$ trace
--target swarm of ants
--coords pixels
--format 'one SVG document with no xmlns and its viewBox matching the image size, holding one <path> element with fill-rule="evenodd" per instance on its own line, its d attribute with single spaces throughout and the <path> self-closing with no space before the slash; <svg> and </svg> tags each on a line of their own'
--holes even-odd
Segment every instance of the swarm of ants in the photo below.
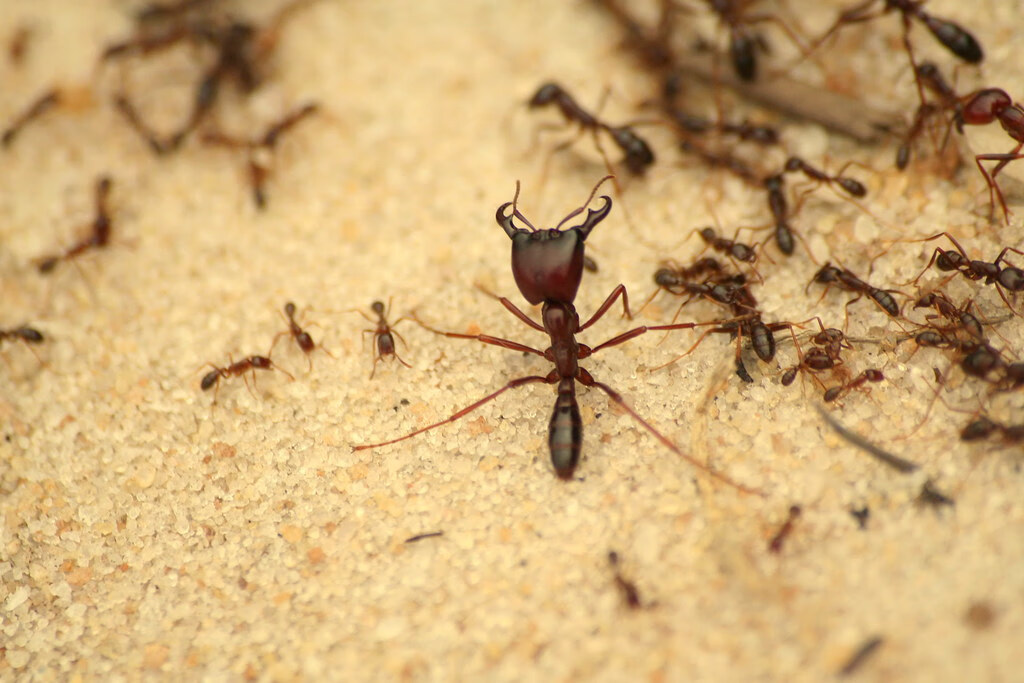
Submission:
<svg viewBox="0 0 1024 683">
<path fill-rule="evenodd" d="M 658 84 L 644 107 L 644 121 L 611 119 L 549 74 L 539 75 L 536 91 L 522 94 L 523 108 L 541 116 L 550 109 L 569 138 L 550 146 L 541 166 L 544 178 L 555 155 L 569 153 L 586 137 L 601 156 L 607 173 L 581 205 L 565 199 L 565 215 L 551 228 L 535 227 L 519 208 L 519 181 L 510 200 L 497 207 L 494 220 L 511 242 L 511 271 L 520 294 L 531 306 L 540 306 L 539 320 L 504 296 L 492 295 L 513 317 L 548 341 L 540 347 L 503 337 L 440 330 L 411 311 L 389 324 L 390 310 L 380 299 L 359 314 L 368 320 L 375 350 L 368 382 L 385 360 L 415 371 L 398 353 L 396 324 L 405 320 L 446 338 L 470 340 L 538 357 L 550 365 L 545 373 L 514 377 L 450 415 L 400 436 L 388 433 L 375 443 L 353 445 L 356 450 L 381 448 L 453 423 L 512 390 L 531 384 L 553 385 L 556 398 L 547 431 L 551 468 L 560 480 L 574 480 L 581 465 L 584 437 L 576 385 L 597 390 L 667 449 L 710 478 L 745 494 L 766 495 L 695 458 L 629 405 L 628 399 L 581 364 L 599 351 L 630 342 L 650 331 L 697 333 L 697 338 L 667 364 L 679 363 L 714 334 L 733 339 L 737 382 L 756 382 L 745 358 L 749 347 L 763 375 L 787 387 L 798 381 L 818 387 L 822 401 L 837 410 L 886 380 L 884 367 L 864 367 L 856 352 L 866 342 L 849 335 L 850 320 L 871 306 L 883 314 L 899 335 L 898 344 L 944 352 L 949 366 L 993 392 L 1021 391 L 1024 369 L 1011 347 L 992 342 L 993 316 L 980 314 L 977 299 L 993 288 L 1010 316 L 1022 313 L 1016 296 L 1024 289 L 1023 251 L 1010 243 L 994 255 L 969 254 L 952 232 L 942 230 L 922 242 L 937 244 L 919 275 L 907 283 L 877 282 L 868 266 L 847 267 L 840 252 L 821 264 L 806 246 L 804 208 L 823 189 L 862 211 L 870 211 L 869 169 L 806 158 L 788 150 L 779 119 L 808 119 L 854 139 L 874 133 L 895 144 L 895 168 L 909 174 L 918 158 L 946 154 L 965 127 L 998 124 L 1008 137 L 1005 149 L 973 153 L 974 165 L 986 185 L 991 223 L 1010 222 L 1010 209 L 999 179 L 1006 166 L 1024 157 L 1024 108 L 1003 88 L 990 85 L 965 91 L 955 88 L 939 63 L 919 60 L 914 44 L 924 29 L 958 63 L 975 66 L 983 61 L 981 42 L 964 26 L 929 12 L 925 1 L 867 0 L 839 10 L 832 23 L 816 34 L 750 0 L 660 1 L 658 21 L 645 25 L 623 1 L 598 0 L 593 4 L 622 30 L 622 47 Z M 194 152 L 196 144 L 244 151 L 252 199 L 258 210 L 268 206 L 269 157 L 282 136 L 322 110 L 316 102 L 294 106 L 255 133 L 224 132 L 212 124 L 225 87 L 237 88 L 235 107 L 272 75 L 272 57 L 285 22 L 313 0 L 291 0 L 262 27 L 225 11 L 213 0 L 183 0 L 147 6 L 136 14 L 133 33 L 107 43 L 99 49 L 97 72 L 155 58 L 179 44 L 196 47 L 191 106 L 178 127 L 158 131 L 137 103 L 140 94 L 119 90 L 100 96 L 156 156 Z M 583 322 L 574 306 L 585 268 L 593 264 L 584 252 L 593 230 L 612 215 L 613 204 L 629 205 L 623 178 L 639 184 L 673 153 L 746 186 L 764 221 L 756 227 L 688 226 L 705 250 L 689 262 L 650 263 L 653 291 L 642 308 L 658 297 L 678 303 L 676 317 L 668 324 L 636 325 L 590 347 L 576 338 L 621 303 L 623 317 L 633 318 L 625 286 L 619 283 Z M 821 58 L 844 33 L 890 30 L 894 23 L 914 84 L 903 121 L 889 122 L 887 130 L 863 133 L 861 112 L 843 112 L 846 101 L 781 96 L 800 86 L 784 80 L 785 66 L 776 60 L 768 37 L 784 37 L 801 62 Z M 787 262 L 805 257 L 818 266 L 804 293 L 821 301 L 845 301 L 843 319 L 781 319 L 758 302 L 759 293 L 786 274 Z M 240 377 L 253 393 L 258 371 L 279 371 L 294 380 L 294 375 L 271 358 L 279 338 L 290 337 L 313 370 L 312 352 L 323 348 L 299 322 L 295 303 L 284 305 L 285 326 L 265 353 L 213 363 L 197 385 L 217 395 L 223 381 Z M 42 275 L 108 247 L 114 223 L 110 197 L 115 180 L 104 174 L 95 181 L 95 217 L 88 231 L 68 246 L 53 248 L 34 263 Z M 679 15 L 705 10 L 719 26 L 719 36 L 703 37 L 701 52 L 711 54 L 714 113 L 690 108 L 687 80 L 697 76 Z M 29 143 L 27 129 L 62 108 L 67 93 L 50 87 L 15 116 L 2 133 L 3 148 Z M 978 408 L 961 430 L 963 441 L 1021 442 L 1022 427 Z M 774 110 L 762 120 L 732 119 L 720 93 L 727 87 Z M 0 342 L 44 343 L 43 334 L 24 324 L 0 332 Z M 841 435 L 899 470 L 906 462 L 839 427 Z M 771 552 L 780 552 L 802 509 L 794 504 L 787 522 L 769 544 Z M 647 140 L 645 125 L 671 131 L 674 149 L 661 150 Z M 954 277 L 974 287 L 972 296 L 958 299 L 944 288 Z M 907 294 L 927 273 L 946 278 L 937 285 Z M 677 318 L 701 305 L 717 313 L 681 323 Z M 609 178 L 616 197 L 597 192 Z M 11 46 L 12 62 L 25 51 Z"/>
</svg>

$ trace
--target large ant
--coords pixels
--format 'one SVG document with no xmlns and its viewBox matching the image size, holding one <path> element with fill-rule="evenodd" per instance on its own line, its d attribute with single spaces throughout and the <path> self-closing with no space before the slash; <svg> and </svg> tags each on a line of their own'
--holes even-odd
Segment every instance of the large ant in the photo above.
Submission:
<svg viewBox="0 0 1024 683">
<path fill-rule="evenodd" d="M 60 261 L 71 261 L 90 249 L 97 249 L 106 247 L 109 242 L 111 227 L 111 222 L 108 204 L 108 200 L 112 185 L 112 180 L 107 176 L 102 176 L 96 181 L 95 196 L 95 216 L 91 225 L 91 233 L 66 249 L 62 253 L 40 258 L 36 262 L 39 272 L 43 274 L 50 273 Z"/>
<path fill-rule="evenodd" d="M 911 283 L 915 283 L 933 264 L 943 272 L 958 272 L 966 278 L 975 281 L 984 280 L 984 284 L 995 284 L 1000 296 L 1009 308 L 1014 310 L 1003 290 L 1014 292 L 1024 291 L 1024 269 L 1009 265 L 1002 265 L 1008 251 L 1024 255 L 1024 251 L 1011 247 L 1005 247 L 993 262 L 969 259 L 964 249 L 950 233 L 943 232 L 922 241 L 930 241 L 944 236 L 954 245 L 955 251 L 936 247 L 927 265 Z"/>
<path fill-rule="evenodd" d="M 266 206 L 266 197 L 265 186 L 270 170 L 265 157 L 272 153 L 281 135 L 309 116 L 317 112 L 320 105 L 311 102 L 289 113 L 268 127 L 262 135 L 252 139 L 239 139 L 219 132 L 209 131 L 203 134 L 202 141 L 206 143 L 247 150 L 247 162 L 253 198 L 257 208 L 263 210 Z"/>
<path fill-rule="evenodd" d="M 251 371 L 254 385 L 256 381 L 256 370 L 263 370 L 268 371 L 277 370 L 294 380 L 292 375 L 272 362 L 269 356 L 253 355 L 238 361 L 231 361 L 228 366 L 219 367 L 210 362 L 206 364 L 214 368 L 201 378 L 200 386 L 201 390 L 205 391 L 218 386 L 221 378 L 227 379 L 231 377 L 242 376 L 251 394 L 253 389 L 249 386 L 246 374 Z M 216 391 L 214 401 L 216 403 Z"/>
<path fill-rule="evenodd" d="M 854 292 L 859 295 L 846 304 L 848 305 L 865 295 L 874 300 L 885 313 L 894 318 L 898 318 L 900 314 L 900 308 L 889 290 L 884 290 L 873 286 L 862 280 L 846 268 L 839 268 L 826 263 L 814 276 L 811 284 L 815 283 L 827 285 L 822 295 L 823 298 L 830 287 L 835 284 L 848 291 Z"/>
<path fill-rule="evenodd" d="M 374 338 L 375 348 L 373 367 L 371 371 L 370 380 L 374 377 L 378 362 L 387 357 L 392 357 L 408 368 L 413 367 L 398 356 L 394 337 L 404 340 L 399 333 L 392 328 L 407 318 L 403 317 L 391 324 L 388 323 L 387 317 L 390 310 L 390 300 L 386 310 L 382 301 L 377 300 L 371 304 L 371 309 L 377 317 L 376 322 L 359 309 L 352 309 L 352 312 L 357 312 L 372 323 L 376 324 L 376 328 L 363 330 L 363 334 L 372 334 Z"/>
<path fill-rule="evenodd" d="M 642 175 L 655 162 L 655 157 L 649 145 L 628 125 L 612 126 L 604 122 L 581 107 L 566 90 L 556 83 L 550 82 L 541 85 L 528 102 L 529 108 L 537 108 L 552 105 L 558 109 L 567 122 L 577 124 L 580 128 L 581 133 L 588 131 L 594 136 L 595 143 L 603 155 L 598 135 L 603 130 L 624 153 L 624 161 L 628 169 L 635 175 Z M 571 144 L 574 140 L 569 140 L 558 147 L 555 151 Z"/>
<path fill-rule="evenodd" d="M 494 218 L 512 242 L 512 270 L 517 287 L 530 305 L 542 304 L 542 323 L 536 322 L 505 297 L 499 297 L 500 303 L 524 324 L 549 336 L 550 346 L 543 351 L 514 341 L 482 334 L 467 334 L 427 329 L 448 337 L 468 339 L 542 357 L 556 366 L 547 376 L 533 375 L 512 379 L 506 385 L 444 419 L 397 438 L 378 443 L 354 446 L 359 450 L 396 443 L 457 420 L 509 390 L 529 384 L 540 383 L 557 385 L 557 396 L 549 427 L 548 442 L 552 465 L 558 478 L 570 480 L 578 464 L 582 448 L 583 424 L 575 394 L 577 381 L 585 386 L 599 389 L 671 451 L 711 476 L 745 493 L 761 493 L 734 481 L 685 453 L 635 412 L 613 388 L 595 379 L 578 362 L 605 348 L 618 345 L 652 330 L 693 329 L 694 323 L 636 327 L 593 347 L 577 342 L 576 335 L 600 320 L 621 296 L 625 315 L 630 316 L 626 288 L 619 284 L 586 322 L 581 324 L 573 303 L 582 278 L 585 241 L 594 227 L 608 216 L 613 203 L 607 195 L 601 196 L 603 207 L 588 210 L 582 224 L 562 230 L 561 226 L 584 211 L 606 176 L 593 190 L 587 204 L 571 212 L 552 229 L 537 230 L 518 209 L 519 183 L 513 200 L 498 207 Z M 522 220 L 530 229 L 516 227 L 514 219 Z"/>
<path fill-rule="evenodd" d="M 1016 143 L 1013 149 L 1006 153 L 992 153 L 975 155 L 976 164 L 989 186 L 990 206 L 994 211 L 994 198 L 997 197 L 1004 213 L 1004 219 L 1009 223 L 1009 212 L 1003 194 L 995 179 L 999 172 L 1010 162 L 1024 157 L 1020 152 L 1024 144 L 1024 107 L 1014 101 L 1005 91 L 995 88 L 988 88 L 976 92 L 966 97 L 956 115 L 955 122 L 959 129 L 964 125 L 986 125 L 998 120 L 1003 129 Z M 983 166 L 981 161 L 999 161 L 990 173 Z"/>
</svg>

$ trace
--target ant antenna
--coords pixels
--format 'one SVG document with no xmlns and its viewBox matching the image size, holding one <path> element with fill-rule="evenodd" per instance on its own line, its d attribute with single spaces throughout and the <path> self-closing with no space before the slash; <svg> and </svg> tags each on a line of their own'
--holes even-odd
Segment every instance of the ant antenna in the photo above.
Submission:
<svg viewBox="0 0 1024 683">
<path fill-rule="evenodd" d="M 609 180 L 614 180 L 615 176 L 612 174 L 608 174 L 599 180 L 592 190 L 588 198 L 584 203 L 584 204 L 571 212 L 560 221 L 555 227 L 556 230 L 569 220 L 583 212 L 583 211 L 593 200 L 596 195 L 596 193 L 602 184 Z M 518 182 L 517 184 L 517 193 L 518 191 Z M 608 204 L 610 207 L 610 199 Z"/>
</svg>

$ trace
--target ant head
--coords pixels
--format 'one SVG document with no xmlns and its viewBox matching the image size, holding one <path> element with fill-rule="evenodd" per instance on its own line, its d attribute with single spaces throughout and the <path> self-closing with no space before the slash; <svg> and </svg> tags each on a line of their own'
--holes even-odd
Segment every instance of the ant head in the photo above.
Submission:
<svg viewBox="0 0 1024 683">
<path fill-rule="evenodd" d="M 385 307 L 382 301 L 372 301 L 371 308 L 373 312 L 379 315 L 383 314 L 385 311 Z"/>
<path fill-rule="evenodd" d="M 521 293 L 528 302 L 534 305 L 546 301 L 573 302 L 581 282 L 584 263 L 584 243 L 591 230 L 609 214 L 612 204 L 609 196 L 602 196 L 605 205 L 598 209 L 590 209 L 582 224 L 563 230 L 559 229 L 562 224 L 583 211 L 586 205 L 570 213 L 554 229 L 538 230 L 515 208 L 519 192 L 519 181 L 513 202 L 501 205 L 496 212 L 496 220 L 513 242 L 511 263 L 514 278 Z M 513 223 L 513 218 L 518 218 L 529 226 L 529 230 L 516 227 Z M 512 214 L 505 214 L 508 206 L 512 206 Z"/>
</svg>

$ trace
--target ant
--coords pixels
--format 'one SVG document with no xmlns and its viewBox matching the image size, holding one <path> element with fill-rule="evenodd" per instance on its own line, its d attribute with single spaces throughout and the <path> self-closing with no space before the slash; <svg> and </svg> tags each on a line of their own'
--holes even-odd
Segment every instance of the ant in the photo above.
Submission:
<svg viewBox="0 0 1024 683">
<path fill-rule="evenodd" d="M 31 346 L 43 343 L 45 339 L 44 335 L 36 329 L 26 325 L 22 325 L 16 328 L 6 329 L 0 328 L 0 347 L 5 340 L 16 341 L 21 341 L 36 357 L 42 365 L 42 360 Z"/>
<path fill-rule="evenodd" d="M 253 355 L 238 361 L 229 361 L 229 366 L 219 367 L 210 362 L 206 364 L 214 368 L 201 378 L 200 386 L 201 390 L 206 391 L 216 386 L 219 391 L 219 382 L 221 378 L 227 379 L 231 377 L 242 376 L 248 389 L 253 393 L 245 373 L 251 372 L 254 385 L 256 381 L 256 370 L 277 370 L 294 380 L 292 375 L 272 362 L 269 356 Z M 215 392 L 214 403 L 216 402 L 216 390 Z"/>
<path fill-rule="evenodd" d="M 391 303 L 390 299 L 386 310 L 383 302 L 378 300 L 371 303 L 371 309 L 377 316 L 376 329 L 363 329 L 363 334 L 373 334 L 376 347 L 373 366 L 370 377 L 371 380 L 376 372 L 377 363 L 386 357 L 393 357 L 406 367 L 411 368 L 412 366 L 397 355 L 395 340 L 396 336 L 404 342 L 404 338 L 397 332 L 393 330 L 393 326 L 387 322 L 387 315 L 390 311 Z M 351 313 L 355 311 L 371 322 L 375 321 L 359 309 L 352 309 Z M 403 316 L 393 324 L 395 326 L 407 318 Z"/>
<path fill-rule="evenodd" d="M 97 249 L 106 247 L 109 242 L 111 227 L 111 222 L 108 204 L 109 195 L 112 187 L 112 180 L 107 176 L 102 176 L 96 181 L 95 196 L 95 217 L 91 226 L 91 233 L 66 249 L 63 253 L 44 257 L 37 260 L 37 268 L 41 274 L 47 274 L 53 271 L 60 261 L 71 261 L 90 249 Z"/>
<path fill-rule="evenodd" d="M 296 306 L 293 302 L 289 301 L 284 305 L 283 310 L 288 326 L 288 330 L 278 333 L 274 338 L 271 348 L 271 353 L 280 337 L 285 335 L 290 334 L 300 349 L 306 356 L 309 365 L 309 369 L 312 370 L 312 360 L 311 355 L 316 350 L 317 345 L 309 333 L 302 328 L 296 321 L 295 316 L 297 311 Z M 333 358 L 334 357 L 322 344 L 318 347 L 325 353 Z"/>
<path fill-rule="evenodd" d="M 559 109 L 566 122 L 578 124 L 581 133 L 590 131 L 600 152 L 604 156 L 598 136 L 599 131 L 605 131 L 625 154 L 623 161 L 633 175 L 643 175 L 655 161 L 655 156 L 649 145 L 628 125 L 612 126 L 604 122 L 581 107 L 563 87 L 552 81 L 540 86 L 527 103 L 531 109 L 552 105 Z M 570 145 L 575 140 L 571 139 L 552 150 L 557 151 Z"/>
<path fill-rule="evenodd" d="M 621 571 L 621 561 L 617 551 L 611 550 L 607 554 L 609 564 L 614 574 L 614 582 L 622 597 L 623 601 L 629 609 L 636 610 L 643 607 L 643 603 L 640 597 L 639 591 L 635 583 L 625 578 Z"/>
<path fill-rule="evenodd" d="M 693 329 L 694 323 L 636 327 L 593 347 L 577 342 L 576 335 L 600 320 L 621 296 L 625 316 L 630 317 L 626 288 L 620 283 L 586 322 L 581 323 L 573 303 L 582 279 L 585 240 L 594 228 L 609 215 L 613 203 L 607 195 L 600 196 L 603 204 L 599 209 L 589 209 L 581 224 L 562 230 L 561 226 L 585 210 L 602 183 L 611 177 L 606 176 L 593 189 L 587 203 L 571 212 L 552 229 L 537 230 L 517 208 L 520 187 L 518 182 L 513 200 L 498 207 L 494 218 L 512 242 L 512 273 L 521 294 L 531 305 L 542 304 L 542 323 L 538 323 L 504 297 L 499 297 L 500 303 L 522 323 L 549 336 L 550 346 L 544 351 L 513 341 L 488 335 L 443 332 L 424 325 L 428 330 L 451 338 L 474 339 L 483 343 L 542 357 L 556 366 L 546 376 L 536 375 L 513 378 L 504 386 L 440 421 L 415 430 L 403 436 L 378 443 L 354 446 L 359 450 L 393 444 L 455 421 L 511 389 L 535 383 L 557 384 L 557 396 L 549 427 L 548 444 L 552 464 L 556 474 L 562 481 L 571 479 L 580 459 L 583 436 L 583 423 L 576 397 L 576 382 L 598 389 L 666 447 L 698 469 L 742 492 L 764 494 L 736 482 L 685 453 L 632 409 L 617 391 L 593 377 L 579 362 L 605 348 L 621 344 L 652 330 Z M 516 227 L 514 219 L 522 220 L 530 229 Z"/>
<path fill-rule="evenodd" d="M 834 283 L 843 289 L 859 294 L 855 298 L 848 302 L 847 306 L 865 295 L 874 300 L 885 313 L 891 317 L 896 318 L 900 317 L 900 308 L 893 296 L 888 292 L 896 290 L 885 290 L 872 286 L 861 279 L 847 269 L 835 267 L 827 263 L 815 274 L 810 284 L 819 283 L 827 286 L 822 295 L 822 299 Z"/>
<path fill-rule="evenodd" d="M 53 89 L 46 92 L 38 98 L 13 120 L 0 137 L 0 143 L 5 148 L 9 147 L 17 136 L 26 125 L 40 117 L 48 111 L 61 103 L 62 96 L 59 90 Z"/>
<path fill-rule="evenodd" d="M 243 21 L 232 19 L 225 21 L 202 15 L 190 20 L 187 12 L 196 7 L 203 9 L 207 2 L 184 2 L 162 11 L 158 5 L 138 15 L 139 33 L 133 38 L 108 46 L 101 57 L 102 61 L 138 54 L 145 55 L 188 39 L 211 46 L 216 54 L 212 65 L 205 70 L 196 89 L 190 114 L 181 128 L 163 141 L 148 133 L 147 129 L 126 97 L 121 96 L 118 108 L 157 154 L 163 154 L 175 151 L 209 114 L 216 102 L 223 82 L 232 76 L 244 94 L 250 94 L 261 84 L 261 78 L 258 69 L 267 59 L 277 44 L 282 24 L 295 10 L 315 0 L 293 0 L 284 5 L 270 20 L 266 27 L 258 27 Z M 171 25 L 161 30 L 153 30 L 147 25 L 169 20 Z"/>
<path fill-rule="evenodd" d="M 784 172 L 789 173 L 798 172 L 802 173 L 811 180 L 830 185 L 836 184 L 851 197 L 862 198 L 868 193 L 864 185 L 855 179 L 840 175 L 831 176 L 798 157 L 792 156 L 785 161 Z"/>
<path fill-rule="evenodd" d="M 931 292 L 919 298 L 914 304 L 913 308 L 934 308 L 938 315 L 947 319 L 964 330 L 971 336 L 978 340 L 984 340 L 984 335 L 982 325 L 978 318 L 969 312 L 974 302 L 970 299 L 961 307 L 956 307 L 942 292 Z M 931 315 L 927 319 L 933 319 L 937 316 Z"/>
<path fill-rule="evenodd" d="M 1016 425 L 1006 425 L 996 422 L 985 416 L 981 416 L 968 424 L 961 432 L 960 438 L 964 441 L 975 441 L 987 439 L 997 432 L 1007 444 L 1014 444 L 1024 442 L 1024 424 Z"/>
<path fill-rule="evenodd" d="M 841 396 L 858 387 L 868 382 L 880 382 L 885 379 L 883 374 L 880 370 L 874 369 L 866 369 L 856 377 L 845 384 L 827 389 L 822 397 L 825 402 L 832 402 L 836 400 Z"/>
<path fill-rule="evenodd" d="M 709 8 L 729 30 L 729 52 L 735 73 L 741 79 L 748 82 L 755 81 L 757 74 L 757 62 L 756 51 L 769 52 L 769 45 L 762 35 L 751 31 L 750 25 L 770 21 L 779 25 L 797 46 L 803 49 L 793 30 L 779 18 L 770 14 L 747 14 L 746 9 L 758 0 L 706 0 Z"/>
<path fill-rule="evenodd" d="M 995 179 L 999 172 L 1010 162 L 1024 157 L 1020 152 L 1024 144 L 1024 108 L 1001 89 L 990 88 L 977 91 L 965 97 L 962 105 L 956 114 L 955 122 L 960 131 L 963 125 L 986 125 L 998 120 L 1004 131 L 1017 143 L 1008 153 L 992 153 L 975 155 L 976 164 L 989 186 L 990 212 L 994 211 L 994 201 L 997 196 L 1003 210 L 1005 222 L 1009 223 L 1009 211 L 1003 194 Z M 990 173 L 983 166 L 981 161 L 999 161 Z"/>
<path fill-rule="evenodd" d="M 202 137 L 203 143 L 246 149 L 248 156 L 249 178 L 254 201 L 258 209 L 263 210 L 266 206 L 265 184 L 270 173 L 270 168 L 261 156 L 271 154 L 275 148 L 280 136 L 301 121 L 319 110 L 319 104 L 309 103 L 287 114 L 283 118 L 269 126 L 262 136 L 249 140 L 236 138 L 214 131 L 205 132 Z"/>
<path fill-rule="evenodd" d="M 937 102 L 928 101 L 920 103 L 915 112 L 911 125 L 905 134 L 896 154 L 896 168 L 903 171 L 909 163 L 912 143 L 922 135 L 929 120 L 947 110 L 954 111 L 953 122 L 962 134 L 962 125 L 959 121 L 962 101 L 941 74 L 936 65 L 931 62 L 924 62 L 917 67 L 915 77 L 919 83 L 936 95 Z"/>
<path fill-rule="evenodd" d="M 756 261 L 757 255 L 754 249 L 745 244 L 719 236 L 712 227 L 706 227 L 697 231 L 704 242 L 714 250 L 727 255 L 738 261 L 752 263 Z"/>
<path fill-rule="evenodd" d="M 731 135 L 742 141 L 746 141 L 765 146 L 771 146 L 778 145 L 780 140 L 778 132 L 775 128 L 765 125 L 755 124 L 745 120 L 738 123 L 725 121 L 713 122 L 703 117 L 682 111 L 667 101 L 662 107 L 671 120 L 675 124 L 685 133 L 703 134 L 713 130 L 721 135 Z"/>
<path fill-rule="evenodd" d="M 933 263 L 940 271 L 947 272 L 955 271 L 972 281 L 985 280 L 984 284 L 995 284 L 999 294 L 1009 309 L 1014 310 L 1003 290 L 1014 292 L 1024 291 L 1024 270 L 1013 265 L 1001 266 L 1008 251 L 1023 255 L 1021 250 L 1011 247 L 1005 247 L 993 262 L 969 259 L 964 249 L 950 233 L 943 232 L 922 240 L 927 242 L 944 236 L 952 243 L 956 251 L 936 247 L 927 265 L 911 283 L 916 283 Z"/>
<path fill-rule="evenodd" d="M 804 354 L 797 345 L 799 360 L 798 364 L 785 370 L 781 377 L 781 384 L 786 387 L 793 383 L 798 372 L 807 372 L 814 373 L 827 370 L 832 370 L 843 363 L 841 356 L 843 350 L 853 348 L 842 331 L 835 328 L 825 328 L 819 317 L 817 320 L 820 331 L 811 337 L 811 341 L 815 346 Z M 816 382 L 822 383 L 815 377 Z"/>
<path fill-rule="evenodd" d="M 798 505 L 791 505 L 788 511 L 788 515 L 783 524 L 770 541 L 768 547 L 769 552 L 777 554 L 781 552 L 784 542 L 792 532 L 794 526 L 796 521 L 802 514 L 802 508 Z"/>
<path fill-rule="evenodd" d="M 843 25 L 863 22 L 875 19 L 891 11 L 900 12 L 903 28 L 903 44 L 913 69 L 917 68 L 909 36 L 912 18 L 920 21 L 944 47 L 965 62 L 973 64 L 980 63 L 984 57 L 982 48 L 976 39 L 966 30 L 954 22 L 936 17 L 923 10 L 924 0 L 883 0 L 880 11 L 870 11 L 876 0 L 867 0 L 842 12 L 830 28 L 813 44 L 812 49 L 823 43 Z"/>
</svg>

